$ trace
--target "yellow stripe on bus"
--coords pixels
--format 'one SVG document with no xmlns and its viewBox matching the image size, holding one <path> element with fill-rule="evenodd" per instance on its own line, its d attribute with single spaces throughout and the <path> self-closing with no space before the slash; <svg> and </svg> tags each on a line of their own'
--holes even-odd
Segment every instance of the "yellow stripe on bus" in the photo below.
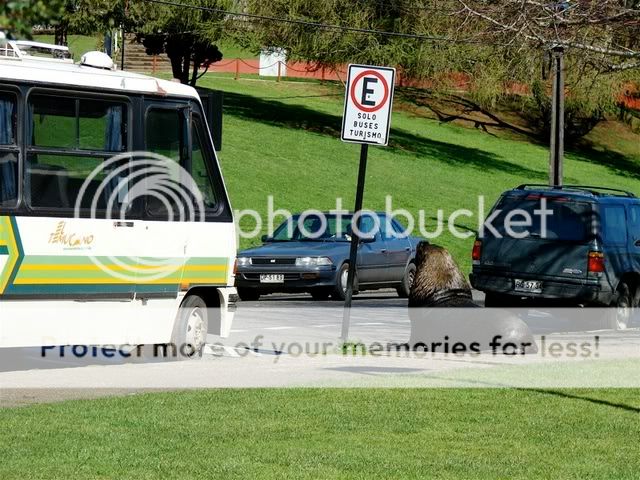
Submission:
<svg viewBox="0 0 640 480">
<path fill-rule="evenodd" d="M 102 278 L 98 279 L 86 278 L 22 278 L 14 280 L 14 284 L 19 285 L 57 284 L 84 284 L 88 285 L 111 284 L 145 284 L 167 284 L 192 283 L 225 284 L 226 277 L 210 277 L 208 278 L 184 278 L 180 281 L 176 279 L 163 278 L 145 281 L 141 279 L 136 282 L 129 282 L 114 278 Z"/>
<path fill-rule="evenodd" d="M 182 269 L 193 271 L 226 271 L 227 265 L 188 265 L 183 267 L 182 265 L 162 265 L 158 266 L 140 265 L 106 265 L 102 266 L 97 264 L 88 264 L 84 265 L 70 264 L 26 264 L 21 266 L 20 271 L 65 270 L 77 271 L 86 270 L 99 270 L 103 271 L 114 270 L 149 270 L 160 271 L 164 270 L 171 271 L 176 271 Z"/>
</svg>

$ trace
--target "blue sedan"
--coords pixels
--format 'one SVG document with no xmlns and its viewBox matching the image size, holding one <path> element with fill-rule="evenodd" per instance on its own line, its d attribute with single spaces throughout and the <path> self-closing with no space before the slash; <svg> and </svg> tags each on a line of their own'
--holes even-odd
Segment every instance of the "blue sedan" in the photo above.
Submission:
<svg viewBox="0 0 640 480">
<path fill-rule="evenodd" d="M 279 226 L 271 237 L 263 237 L 263 245 L 239 252 L 237 265 L 236 284 L 240 298 L 244 300 L 256 300 L 263 294 L 278 292 L 309 292 L 315 300 L 333 299 L 340 300 L 345 299 L 353 216 L 349 214 L 294 215 Z M 414 262 L 417 245 L 421 239 L 404 235 L 404 229 L 395 219 L 386 217 L 383 212 L 361 216 L 360 223 L 361 239 L 358 250 L 356 277 L 354 283 L 354 292 L 384 288 L 395 288 L 401 297 L 407 297 L 415 275 L 416 268 Z"/>
</svg>

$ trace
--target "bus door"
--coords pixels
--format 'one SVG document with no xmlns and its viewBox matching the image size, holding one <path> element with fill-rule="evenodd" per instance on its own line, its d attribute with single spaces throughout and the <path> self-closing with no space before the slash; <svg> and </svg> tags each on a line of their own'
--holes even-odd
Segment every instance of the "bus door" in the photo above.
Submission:
<svg viewBox="0 0 640 480">
<path fill-rule="evenodd" d="M 144 252 L 140 259 L 142 275 L 137 288 L 137 297 L 176 297 L 180 289 L 186 255 L 188 232 L 185 223 L 198 213 L 194 211 L 189 186 L 189 176 L 186 169 L 190 154 L 189 123 L 190 110 L 188 104 L 167 100 L 159 101 L 146 101 L 144 134 L 147 159 L 143 154 L 135 160 L 134 169 L 145 169 L 144 199 Z"/>
</svg>

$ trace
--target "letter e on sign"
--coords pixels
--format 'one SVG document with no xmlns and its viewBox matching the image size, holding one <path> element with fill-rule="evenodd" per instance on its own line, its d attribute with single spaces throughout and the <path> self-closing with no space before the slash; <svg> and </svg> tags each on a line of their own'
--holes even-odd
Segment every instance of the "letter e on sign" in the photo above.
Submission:
<svg viewBox="0 0 640 480">
<path fill-rule="evenodd" d="M 348 78 L 346 86 L 345 102 L 341 138 L 344 142 L 362 143 L 378 145 L 387 145 L 388 141 L 394 90 L 395 77 L 396 69 L 387 67 L 356 65 L 351 64 L 348 69 Z"/>
</svg>

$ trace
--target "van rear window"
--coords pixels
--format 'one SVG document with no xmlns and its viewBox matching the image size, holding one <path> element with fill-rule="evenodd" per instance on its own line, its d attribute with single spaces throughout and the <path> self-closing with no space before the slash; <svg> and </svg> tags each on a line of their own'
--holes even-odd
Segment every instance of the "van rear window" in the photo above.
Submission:
<svg viewBox="0 0 640 480">
<path fill-rule="evenodd" d="M 527 214 L 531 219 L 531 226 L 523 226 L 511 225 L 511 230 L 517 234 L 528 231 L 530 237 L 551 240 L 582 242 L 592 238 L 594 229 L 594 216 L 592 204 L 585 202 L 577 202 L 563 197 L 528 197 L 504 196 L 495 208 L 500 211 L 491 223 L 502 236 L 509 236 L 507 229 L 507 218 L 510 213 L 517 210 L 523 214 L 511 217 L 515 221 L 521 221 Z M 546 200 L 546 207 L 550 212 L 546 218 L 546 230 L 545 232 L 543 217 L 540 213 L 542 206 L 542 198 Z M 486 228 L 486 232 L 489 236 L 492 232 Z"/>
</svg>

